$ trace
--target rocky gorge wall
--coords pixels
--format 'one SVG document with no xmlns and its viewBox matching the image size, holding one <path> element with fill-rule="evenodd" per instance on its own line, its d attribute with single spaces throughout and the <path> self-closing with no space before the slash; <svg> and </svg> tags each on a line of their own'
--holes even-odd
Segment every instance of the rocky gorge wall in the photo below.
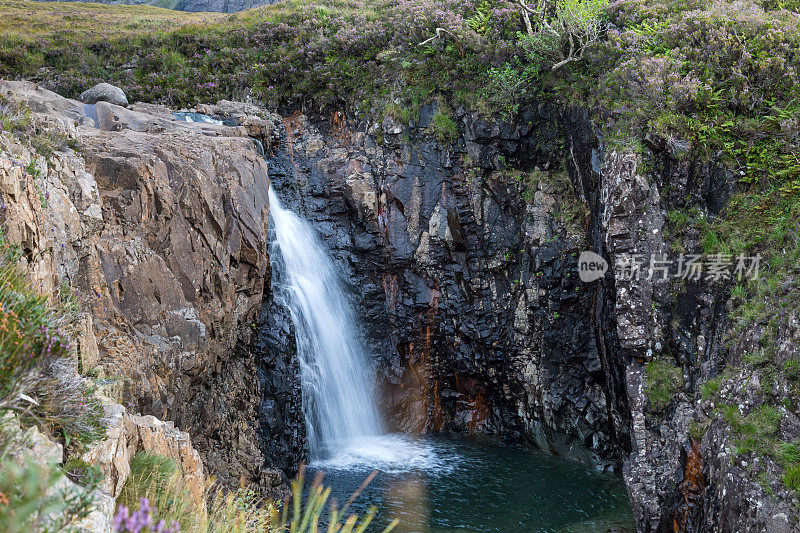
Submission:
<svg viewBox="0 0 800 533">
<path fill-rule="evenodd" d="M 32 278 L 47 295 L 63 286 L 72 287 L 85 301 L 86 311 L 80 325 L 97 340 L 79 349 L 80 370 L 113 383 L 113 395 L 129 409 L 166 420 L 189 432 L 210 473 L 222 484 L 236 486 L 243 482 L 270 487 L 281 481 L 281 476 L 265 468 L 257 432 L 260 391 L 255 363 L 250 354 L 251 333 L 265 290 L 269 291 L 267 166 L 253 138 L 268 146 L 271 128 L 269 121 L 239 114 L 240 127 L 177 121 L 169 109 L 139 103 L 127 109 L 104 102 L 91 105 L 66 99 L 27 82 L 2 82 L 3 96 L 31 108 L 37 135 L 51 140 L 54 147 L 48 155 L 32 154 L 9 135 L 3 135 L 3 221 L 9 241 L 20 245 Z"/>
<path fill-rule="evenodd" d="M 526 438 L 545 449 L 605 468 L 620 467 L 626 453 L 628 425 L 622 362 L 610 359 L 617 334 L 607 319 L 608 285 L 586 285 L 577 278 L 577 257 L 581 251 L 602 245 L 589 230 L 598 222 L 575 192 L 563 162 L 566 128 L 590 128 L 584 115 L 565 116 L 545 105 L 525 112 L 516 123 L 499 123 L 463 111 L 458 114 L 461 135 L 450 143 L 438 142 L 430 131 L 436 104 L 422 108 L 418 123 L 409 128 L 388 117 L 379 123 L 356 126 L 338 113 L 315 123 L 300 114 L 283 120 L 279 141 L 269 154 L 271 180 L 281 198 L 315 225 L 336 260 L 351 291 L 383 388 L 383 407 L 396 429 L 413 432 L 450 431 L 488 432 Z"/>
<path fill-rule="evenodd" d="M 688 143 L 648 136 L 641 152 L 608 148 L 584 110 L 559 110 L 545 105 L 529 108 L 511 123 L 459 110 L 455 113 L 458 135 L 447 141 L 437 140 L 433 118 L 437 111 L 436 103 L 423 107 L 416 122 L 404 125 L 389 117 L 361 124 L 342 113 L 312 119 L 298 114 L 284 118 L 269 158 L 272 182 L 282 199 L 315 225 L 337 262 L 349 287 L 383 387 L 383 408 L 397 429 L 414 432 L 441 431 L 487 432 L 526 439 L 549 451 L 623 472 L 639 531 L 794 531 L 797 526 L 797 497 L 781 484 L 776 462 L 764 457 L 769 475 L 756 478 L 746 463 L 736 459 L 737 438 L 700 389 L 757 347 L 757 332 L 731 344 L 730 279 L 648 277 L 646 263 L 638 280 L 614 272 L 625 259 L 703 254 L 702 236 L 694 229 L 682 233 L 669 218 L 675 210 L 691 210 L 706 218 L 719 215 L 736 191 L 738 178 L 717 161 L 703 162 L 688 152 Z M 743 371 L 725 387 L 726 398 L 745 413 L 758 402 L 751 375 Z M 601 255 L 611 267 L 599 281 L 584 283 L 578 279 L 577 256 L 586 249 Z M 655 404 L 654 388 L 662 385 L 647 370 L 673 368 L 666 406 Z M 798 438 L 797 413 L 785 408 L 779 433 L 788 443 Z M 782 348 L 789 358 L 792 342 Z"/>
<path fill-rule="evenodd" d="M 412 125 L 388 117 L 362 124 L 341 113 L 311 118 L 298 114 L 282 118 L 250 105 L 223 101 L 197 109 L 224 120 L 226 125 L 177 122 L 171 110 L 149 104 L 87 106 L 23 82 L 2 82 L 3 95 L 29 105 L 39 128 L 59 145 L 49 155 L 35 155 L 6 133 L 0 136 L 4 228 L 10 241 L 21 245 L 30 276 L 49 294 L 65 282 L 85 295 L 89 305 L 78 322 L 80 369 L 112 382 L 107 391 L 131 410 L 169 420 L 190 435 L 208 472 L 229 486 L 247 482 L 273 490 L 307 455 L 293 324 L 270 290 L 280 273 L 269 266 L 267 189 L 271 182 L 284 202 L 316 226 L 349 287 L 382 389 L 382 408 L 396 429 L 410 432 L 457 431 L 494 433 L 527 440 L 551 452 L 624 473 L 639 531 L 796 531 L 798 499 L 779 482 L 779 466 L 769 457 L 756 458 L 770 475 L 756 480 L 751 465 L 735 460 L 736 437 L 715 412 L 718 400 L 703 397 L 698 391 L 728 365 L 759 351 L 759 330 L 740 332 L 732 339 L 730 280 L 623 278 L 613 268 L 623 256 L 702 252 L 701 234 L 677 231 L 668 214 L 675 209 L 695 209 L 705 217 L 720 213 L 736 190 L 736 176 L 715 162 L 700 163 L 680 141 L 648 137 L 641 152 L 608 147 L 585 111 L 532 105 L 510 122 L 456 109 L 456 134 L 444 138 L 436 128 L 437 103 L 424 106 Z M 762 386 L 742 369 L 724 384 L 720 393 L 743 412 L 756 406 Z M 654 406 L 648 370 L 656 360 L 676 368 L 668 404 Z M 588 284 L 578 279 L 578 255 L 590 249 L 613 266 L 600 280 Z M 787 406 L 776 430 L 787 443 L 800 438 L 797 407 Z M 780 332 L 777 357 L 790 357 L 800 339 L 800 327 Z M 136 427 L 125 440 L 146 441 Z"/>
</svg>

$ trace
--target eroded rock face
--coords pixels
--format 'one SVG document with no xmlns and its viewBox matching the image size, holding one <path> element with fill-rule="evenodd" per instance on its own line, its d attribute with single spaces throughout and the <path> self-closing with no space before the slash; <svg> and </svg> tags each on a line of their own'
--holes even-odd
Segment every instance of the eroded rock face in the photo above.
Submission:
<svg viewBox="0 0 800 533">
<path fill-rule="evenodd" d="M 731 346 L 727 344 L 729 283 L 628 281 L 611 272 L 591 284 L 578 281 L 576 260 L 580 251 L 591 250 L 613 263 L 625 254 L 666 254 L 674 244 L 665 231 L 670 209 L 695 207 L 704 213 L 719 213 L 735 189 L 736 178 L 715 164 L 689 161 L 682 142 L 648 137 L 643 154 L 606 150 L 583 110 L 529 109 L 510 125 L 458 111 L 459 136 L 450 144 L 435 143 L 428 130 L 435 108 L 425 107 L 413 128 L 388 119 L 357 127 L 340 113 L 313 123 L 301 115 L 280 121 L 253 106 L 224 101 L 200 110 L 225 118 L 227 126 L 177 123 L 167 108 L 137 103 L 127 110 L 104 102 L 90 107 L 23 83 L 3 83 L 0 88 L 32 106 L 43 128 L 81 146 L 81 154 L 64 146 L 48 157 L 36 157 L 9 134 L 0 134 L 0 189 L 8 238 L 21 246 L 30 275 L 43 290 L 54 293 L 65 278 L 88 295 L 92 309 L 75 323 L 76 330 L 97 332 L 97 340 L 83 334 L 77 355 L 84 370 L 96 367 L 122 378 L 113 392 L 136 410 L 170 420 L 190 434 L 211 473 L 232 486 L 243 480 L 273 487 L 283 475 L 265 464 L 291 474 L 306 451 L 293 327 L 288 313 L 271 297 L 267 240 L 267 152 L 271 176 L 281 198 L 316 226 L 348 284 L 383 387 L 384 409 L 398 429 L 480 431 L 523 437 L 546 449 L 606 468 L 622 466 L 639 531 L 796 531 L 796 498 L 779 483 L 780 467 L 771 458 L 758 459 L 772 481 L 761 484 L 733 456 L 735 438 L 718 418 L 699 440 L 691 438 L 694 423 L 714 418 L 715 405 L 699 399 L 698 386 L 758 347 L 759 332 L 746 332 Z M 178 432 L 179 438 L 156 447 L 181 449 L 181 432 L 145 417 L 140 428 L 126 433 L 123 413 L 109 413 L 115 424 L 96 460 L 108 466 L 112 494 L 126 475 L 118 454 L 127 453 L 129 432 L 141 443 Z M 658 356 L 673 361 L 684 377 L 666 412 L 653 413 L 647 397 L 647 363 Z M 755 407 L 755 386 L 745 374 L 731 377 L 725 393 L 743 415 Z M 800 437 L 797 406 L 783 409 L 778 436 L 789 443 Z M 779 333 L 778 361 L 796 355 L 800 326 Z M 681 244 L 688 254 L 700 250 L 700 237 L 690 235 Z M 549 172 L 564 158 L 569 175 Z"/>
<path fill-rule="evenodd" d="M 731 281 L 677 280 L 643 274 L 635 282 L 613 272 L 622 258 L 702 253 L 700 236 L 691 233 L 678 244 L 669 233 L 668 212 L 677 209 L 694 209 L 710 214 L 720 213 L 736 189 L 736 177 L 717 164 L 690 160 L 683 142 L 647 137 L 643 155 L 605 149 L 585 110 L 558 113 L 544 108 L 527 112 L 516 124 L 493 123 L 462 112 L 457 115 L 461 136 L 448 146 L 436 143 L 424 132 L 432 109 L 423 109 L 419 124 L 409 127 L 388 118 L 379 124 L 356 126 L 339 113 L 313 123 L 303 116 L 285 120 L 279 149 L 270 153 L 271 176 L 281 198 L 315 225 L 347 280 L 379 375 L 385 384 L 384 408 L 399 428 L 409 431 L 453 430 L 494 432 L 522 436 L 553 452 L 577 457 L 598 466 L 622 467 L 639 531 L 796 531 L 797 499 L 779 481 L 780 466 L 770 458 L 760 459 L 771 481 L 765 484 L 732 459 L 736 439 L 708 401 L 700 401 L 699 386 L 758 347 L 755 333 L 731 348 L 728 308 Z M 655 413 L 648 400 L 646 366 L 655 358 L 673 363 L 683 377 L 665 412 Z M 570 174 L 566 188 L 546 172 L 527 190 L 502 169 L 546 169 L 563 156 Z M 606 276 L 588 285 L 577 281 L 576 254 L 589 249 L 605 258 L 612 267 Z M 759 394 L 744 375 L 732 380 L 726 393 L 744 415 L 756 407 Z M 792 443 L 800 434 L 796 408 L 783 410 L 778 438 Z M 777 351 L 778 361 L 787 361 L 797 349 L 786 339 Z M 701 439 L 693 438 L 698 423 L 715 419 Z M 579 224 L 569 224 L 565 212 L 583 211 Z M 800 333 L 780 332 L 779 339 L 800 338 Z M 564 151 L 553 148 L 563 138 Z"/>
<path fill-rule="evenodd" d="M 131 457 L 139 452 L 148 452 L 163 457 L 173 459 L 181 470 L 186 489 L 198 504 L 198 509 L 204 509 L 206 482 L 203 464 L 199 454 L 193 447 L 188 433 L 178 430 L 171 421 L 162 421 L 150 415 L 143 416 L 130 414 L 124 417 L 123 424 L 127 453 Z"/>
<path fill-rule="evenodd" d="M 621 465 L 625 452 L 627 428 L 624 385 L 614 361 L 603 355 L 617 334 L 600 319 L 606 288 L 599 283 L 584 285 L 577 277 L 577 255 L 592 246 L 586 200 L 573 195 L 568 174 L 551 175 L 560 157 L 557 145 L 569 120 L 547 107 L 528 111 L 512 124 L 484 119 L 462 111 L 457 116 L 463 135 L 447 146 L 437 142 L 426 132 L 436 107 L 422 109 L 420 122 L 411 128 L 391 121 L 356 128 L 340 114 L 314 125 L 304 116 L 284 120 L 281 145 L 270 154 L 270 176 L 281 198 L 315 225 L 347 280 L 383 387 L 384 408 L 397 428 L 414 432 L 445 430 L 477 431 L 522 436 L 555 453 L 580 458 L 603 469 Z M 534 169 L 541 169 L 531 184 L 506 168 Z M 596 333 L 610 329 L 606 338 Z"/>
<path fill-rule="evenodd" d="M 0 89 L 12 98 L 28 104 L 37 115 L 37 123 L 50 127 L 63 143 L 50 157 L 34 157 L 6 133 L 1 136 L 0 174 L 9 239 L 21 245 L 32 276 L 45 292 L 53 292 L 64 279 L 80 289 L 92 311 L 78 326 L 95 330 L 97 343 L 82 346 L 80 355 L 85 372 L 99 363 L 107 374 L 118 378 L 120 398 L 140 412 L 173 421 L 177 427 L 189 431 L 210 472 L 223 484 L 260 481 L 263 461 L 256 433 L 260 394 L 255 365 L 249 351 L 252 325 L 260 308 L 269 264 L 267 255 L 268 199 L 267 166 L 247 128 L 261 128 L 263 142 L 269 142 L 269 124 L 234 126 L 182 123 L 157 106 L 140 106 L 133 111 L 104 102 L 92 106 L 66 99 L 25 82 L 3 82 Z M 67 138 L 80 147 L 80 153 L 69 148 Z"/>
<path fill-rule="evenodd" d="M 730 425 L 716 410 L 715 401 L 700 394 L 701 385 L 720 374 L 727 365 L 735 369 L 746 353 L 758 353 L 759 331 L 750 330 L 734 333 L 728 315 L 732 279 L 664 279 L 660 274 L 630 282 L 617 275 L 614 310 L 621 352 L 627 362 L 626 380 L 631 419 L 632 451 L 623 469 L 639 531 L 797 531 L 797 498 L 780 483 L 779 466 L 767 455 L 756 460 L 734 460 L 737 437 L 731 433 Z M 648 137 L 648 148 L 643 155 L 610 152 L 605 155 L 602 173 L 602 197 L 606 244 L 614 261 L 624 254 L 640 254 L 644 257 L 703 253 L 699 235 L 668 236 L 665 220 L 670 210 L 693 208 L 704 214 L 719 213 L 735 190 L 736 178 L 717 165 L 690 161 L 675 146 L 677 142 Z M 674 365 L 683 376 L 666 410 L 656 413 L 648 397 L 647 364 L 656 358 Z M 752 373 L 739 367 L 726 381 L 722 394 L 743 416 L 757 407 L 762 396 Z M 780 426 L 775 437 L 790 443 L 800 436 L 797 407 L 780 410 Z M 792 331 L 779 331 L 775 356 L 780 363 L 792 356 Z"/>
</svg>

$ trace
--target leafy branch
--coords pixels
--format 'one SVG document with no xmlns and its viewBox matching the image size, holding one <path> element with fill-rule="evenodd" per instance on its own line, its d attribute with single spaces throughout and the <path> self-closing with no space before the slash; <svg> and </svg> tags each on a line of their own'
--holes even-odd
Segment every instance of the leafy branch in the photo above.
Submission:
<svg viewBox="0 0 800 533">
<path fill-rule="evenodd" d="M 604 26 L 602 16 L 609 0 L 534 0 L 534 4 L 529 4 L 527 0 L 512 0 L 520 9 L 526 29 L 528 42 L 543 55 L 553 62 L 551 69 L 554 71 L 572 62 L 582 60 L 587 49 L 599 40 Z"/>
</svg>

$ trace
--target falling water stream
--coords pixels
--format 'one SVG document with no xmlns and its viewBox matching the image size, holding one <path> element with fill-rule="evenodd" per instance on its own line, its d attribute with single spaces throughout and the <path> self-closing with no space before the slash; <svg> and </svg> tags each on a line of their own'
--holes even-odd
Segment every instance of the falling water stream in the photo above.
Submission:
<svg viewBox="0 0 800 533">
<path fill-rule="evenodd" d="M 288 209 L 283 208 L 274 190 L 270 187 L 269 196 L 271 215 L 274 226 L 273 257 L 282 264 L 283 284 L 279 288 L 279 294 L 290 311 L 296 331 L 297 352 L 301 363 L 301 373 L 304 396 L 304 408 L 312 460 L 324 460 L 384 434 L 383 425 L 375 403 L 373 381 L 366 354 L 355 326 L 355 318 L 333 264 L 312 227 L 305 221 Z"/>
</svg>

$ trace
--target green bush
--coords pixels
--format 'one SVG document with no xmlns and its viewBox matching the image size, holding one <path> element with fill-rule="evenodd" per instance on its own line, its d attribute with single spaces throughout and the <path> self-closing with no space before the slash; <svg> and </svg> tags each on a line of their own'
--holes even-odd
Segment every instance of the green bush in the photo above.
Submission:
<svg viewBox="0 0 800 533">
<path fill-rule="evenodd" d="M 74 522 L 86 516 L 90 511 L 93 500 L 91 494 L 86 491 L 77 492 L 66 488 L 58 488 L 57 482 L 63 474 L 52 468 L 40 465 L 31 461 L 20 467 L 14 460 L 5 460 L 0 468 L 0 522 L 3 531 L 63 531 L 69 529 Z"/>
<path fill-rule="evenodd" d="M 52 532 L 69 530 L 71 525 L 88 514 L 93 504 L 92 492 L 62 483 L 65 472 L 54 465 L 44 465 L 29 459 L 25 459 L 24 452 L 27 444 L 24 440 L 16 417 L 6 414 L 0 418 L 0 531 L 6 532 L 39 531 L 48 531 Z"/>
</svg>

